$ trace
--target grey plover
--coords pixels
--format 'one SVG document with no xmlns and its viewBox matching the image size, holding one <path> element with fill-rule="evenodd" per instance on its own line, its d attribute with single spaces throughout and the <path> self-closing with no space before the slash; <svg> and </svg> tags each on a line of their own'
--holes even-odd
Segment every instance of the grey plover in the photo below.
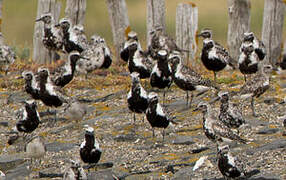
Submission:
<svg viewBox="0 0 286 180">
<path fill-rule="evenodd" d="M 72 81 L 75 72 L 76 66 L 77 61 L 81 58 L 86 58 L 81 56 L 80 56 L 79 52 L 75 51 L 73 51 L 69 53 L 67 61 L 60 66 L 56 67 L 55 68 L 53 72 L 51 72 L 51 79 L 56 86 L 63 87 Z"/>
<path fill-rule="evenodd" d="M 239 94 L 242 99 L 245 99 L 251 97 L 251 107 L 253 116 L 257 116 L 254 105 L 254 99 L 259 97 L 265 92 L 269 89 L 270 85 L 270 75 L 273 69 L 271 65 L 262 65 L 260 68 L 258 73 L 252 78 L 246 81 L 244 85 L 240 88 Z"/>
<path fill-rule="evenodd" d="M 222 145 L 224 146 L 219 146 L 217 152 L 217 158 L 218 168 L 225 179 L 235 179 L 239 177 L 245 177 L 246 175 L 245 167 L 242 161 L 237 157 L 232 154 L 230 150 L 228 145 Z"/>
<path fill-rule="evenodd" d="M 40 18 L 35 21 L 38 22 L 43 22 L 44 24 L 44 35 L 42 40 L 43 42 L 43 44 L 48 50 L 61 52 L 63 47 L 63 32 L 59 25 L 55 23 L 55 21 L 51 13 L 44 13 L 46 14 L 42 14 Z"/>
<path fill-rule="evenodd" d="M 244 80 L 246 81 L 246 75 L 249 74 L 253 74 L 257 72 L 258 71 L 258 67 L 261 63 L 261 62 L 258 56 L 255 51 L 253 44 L 247 44 L 249 45 L 243 44 L 245 45 L 240 45 L 244 47 L 241 47 L 240 50 L 240 54 L 238 62 L 238 64 L 240 71 L 244 76 Z"/>
<path fill-rule="evenodd" d="M 84 50 L 84 46 L 83 48 L 79 37 L 76 33 L 73 32 L 73 25 L 71 22 L 68 18 L 62 18 L 59 22 L 59 26 L 61 27 L 63 34 L 63 48 L 64 52 L 69 53 L 73 51 L 77 51 L 80 53 Z"/>
<path fill-rule="evenodd" d="M 70 160 L 70 167 L 66 169 L 63 176 L 63 180 L 87 180 L 87 176 L 84 170 L 81 166 L 79 161 L 74 160 Z"/>
<path fill-rule="evenodd" d="M 254 50 L 260 60 L 263 60 L 265 58 L 266 54 L 266 49 L 264 43 L 255 36 L 253 32 L 245 32 L 243 36 L 243 38 L 241 48 L 244 48 L 244 46 L 249 46 L 249 44 L 252 44 L 254 48 Z"/>
<path fill-rule="evenodd" d="M 190 103 L 189 100 L 188 91 L 195 91 L 195 90 L 201 93 L 206 91 L 210 89 L 219 89 L 215 84 L 215 83 L 208 79 L 204 79 L 201 75 L 197 73 L 189 67 L 182 64 L 182 57 L 179 51 L 173 51 L 169 56 L 169 61 L 171 65 L 172 72 L 172 76 L 173 80 L 178 87 L 187 92 L 187 105 L 192 102 L 193 94 L 192 92 Z"/>
<path fill-rule="evenodd" d="M 102 151 L 99 146 L 99 144 L 96 139 L 94 135 L 94 129 L 91 127 L 87 125 L 85 125 L 85 140 L 81 143 L 80 148 L 80 156 L 82 160 L 84 163 L 93 164 L 97 163 L 100 159 L 102 152 Z"/>
<path fill-rule="evenodd" d="M 158 96 L 156 93 L 152 92 L 148 94 L 148 107 L 146 111 L 146 115 L 147 119 L 151 126 L 153 131 L 153 138 L 154 136 L 154 128 L 163 128 L 163 132 L 162 133 L 163 137 L 163 141 L 164 141 L 165 133 L 165 128 L 167 128 L 168 127 L 170 123 L 174 123 L 173 119 L 164 107 L 163 108 L 159 102 Z"/>
<path fill-rule="evenodd" d="M 37 110 L 37 105 L 35 101 L 33 100 L 31 101 L 24 101 L 23 103 L 24 107 L 19 110 L 16 114 L 16 119 L 18 120 L 16 124 L 16 128 L 18 132 L 29 133 L 33 132 L 38 126 L 40 122 L 40 116 Z"/>
<path fill-rule="evenodd" d="M 22 73 L 22 77 L 23 77 L 25 81 L 25 85 L 24 86 L 25 92 L 26 92 L 30 95 L 31 95 L 32 98 L 36 100 L 40 99 L 39 92 L 40 94 L 40 90 L 39 83 L 38 83 L 34 74 L 32 71 L 23 71 Z"/>
<path fill-rule="evenodd" d="M 70 37 L 72 38 L 76 38 L 77 39 L 73 41 L 79 42 L 77 43 L 84 49 L 86 49 L 87 48 L 89 43 L 88 44 L 88 40 L 85 34 L 84 27 L 82 24 L 76 24 L 78 25 L 74 25 L 72 29 Z"/>
<path fill-rule="evenodd" d="M 138 43 L 136 42 L 134 42 L 128 46 L 129 53 L 128 68 L 131 74 L 133 72 L 138 72 L 140 75 L 140 79 L 150 78 L 148 77 L 150 77 L 153 66 L 153 63 L 148 54 L 147 54 L 138 48 Z"/>
<path fill-rule="evenodd" d="M 194 111 L 198 111 L 198 110 L 202 111 L 203 115 L 203 129 L 206 136 L 209 139 L 213 142 L 217 144 L 225 141 L 229 141 L 233 140 L 238 141 L 245 144 L 247 141 L 244 139 L 243 139 L 234 132 L 215 117 L 209 103 L 205 102 L 200 102 L 197 107 Z"/>
<path fill-rule="evenodd" d="M 136 42 L 138 43 L 138 49 L 141 50 L 142 50 L 140 42 L 139 42 L 137 33 L 133 31 L 130 31 L 127 35 L 126 42 L 125 40 L 124 45 L 120 52 L 120 56 L 123 61 L 128 62 L 129 56 L 129 52 L 128 47 L 131 43 Z"/>
<path fill-rule="evenodd" d="M 32 137 L 28 143 L 26 144 L 25 151 L 28 158 L 31 158 L 32 165 L 33 167 L 33 161 L 34 159 L 37 163 L 37 160 L 41 161 L 41 157 L 42 159 L 45 155 L 47 150 L 46 151 L 46 146 L 45 146 L 43 137 L 41 136 L 34 136 L 36 137 Z"/>
<path fill-rule="evenodd" d="M 224 47 L 212 40 L 212 31 L 209 29 L 203 29 L 199 35 L 198 33 L 198 37 L 200 36 L 204 38 L 203 42 L 203 46 L 201 54 L 201 59 L 203 63 L 203 64 L 208 70 L 213 71 L 214 75 L 214 80 L 216 83 L 216 73 L 224 69 L 225 67 L 230 66 L 234 69 L 235 69 L 235 63 L 234 61 Z"/>
<path fill-rule="evenodd" d="M 5 44 L 4 43 L 4 38 L 1 32 L 0 33 L 0 69 L 6 73 L 4 74 L 7 74 L 9 69 L 10 65 L 13 64 L 16 59 L 16 54 L 13 49 Z"/>
<path fill-rule="evenodd" d="M 152 87 L 156 87 L 160 89 L 163 89 L 168 88 L 171 86 L 172 82 L 172 74 L 170 65 L 168 62 L 168 52 L 165 50 L 162 50 L 158 51 L 158 58 L 157 62 L 153 68 L 151 74 L 150 79 L 150 83 Z M 164 89 L 163 98 L 163 102 L 165 102 L 165 91 Z"/>
<path fill-rule="evenodd" d="M 219 120 L 223 122 L 227 127 L 232 128 L 238 128 L 242 125 L 245 124 L 245 120 L 240 109 L 236 106 L 230 100 L 230 96 L 228 92 L 224 92 L 222 91 L 218 93 L 218 95 L 220 98 L 221 105 L 220 106 Z"/>
<path fill-rule="evenodd" d="M 84 57 L 87 57 L 84 59 L 80 59 L 77 64 L 76 69 L 78 71 L 84 74 L 85 74 L 86 80 L 88 75 L 88 74 L 96 69 L 104 69 L 109 68 L 112 62 L 112 56 L 110 50 L 105 41 L 103 38 L 95 34 L 91 38 L 91 40 L 87 49 L 83 49 L 85 50 L 80 54 Z"/>
<path fill-rule="evenodd" d="M 128 107 L 134 114 L 134 123 L 136 119 L 135 114 L 136 113 L 145 113 L 146 110 L 148 106 L 147 92 L 145 90 L 141 85 L 140 82 L 139 73 L 135 72 L 134 72 L 132 73 L 131 74 L 131 79 L 132 83 L 130 91 L 128 92 L 127 99 Z"/>
<path fill-rule="evenodd" d="M 163 49 L 167 50 L 169 54 L 172 51 L 182 51 L 176 44 L 175 40 L 168 35 L 164 32 L 162 27 L 158 26 L 157 26 L 150 32 L 151 38 L 151 42 L 149 46 L 148 47 L 148 52 L 151 56 L 152 58 L 157 59 L 158 51 L 162 50 Z"/>
</svg>

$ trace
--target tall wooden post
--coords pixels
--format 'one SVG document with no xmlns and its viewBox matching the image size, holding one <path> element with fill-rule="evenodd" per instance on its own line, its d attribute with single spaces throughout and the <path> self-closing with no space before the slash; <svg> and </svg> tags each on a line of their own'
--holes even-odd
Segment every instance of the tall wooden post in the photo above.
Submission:
<svg viewBox="0 0 286 180">
<path fill-rule="evenodd" d="M 70 19 L 73 25 L 79 24 L 84 25 L 85 16 L 86 10 L 86 0 L 67 0 L 66 3 L 65 13 L 66 17 Z"/>
<path fill-rule="evenodd" d="M 265 0 L 264 9 L 263 23 L 262 32 L 262 40 L 266 47 L 267 54 L 266 56 L 266 60 L 274 66 L 276 66 L 276 63 L 280 57 L 281 51 L 282 35 L 284 18 L 285 8 L 285 3 L 284 3 L 280 0 Z"/>
<path fill-rule="evenodd" d="M 51 63 L 54 57 L 55 52 L 51 52 L 44 47 L 42 40 L 42 38 L 44 34 L 44 24 L 41 22 L 35 22 L 33 44 L 34 49 L 33 50 L 33 60 L 41 64 L 47 63 Z M 58 21 L 60 14 L 61 7 L 61 3 L 56 1 L 57 0 L 38 0 L 38 2 L 37 19 L 41 17 L 42 14 L 50 12 L 53 16 L 56 22 Z"/>
<path fill-rule="evenodd" d="M 2 32 L 2 12 L 3 4 L 3 0 L 0 0 L 0 32 Z"/>
<path fill-rule="evenodd" d="M 238 61 L 239 53 L 239 48 L 241 45 L 243 35 L 245 32 L 249 32 L 250 28 L 250 0 L 228 0 L 228 10 L 229 18 L 228 31 L 227 42 L 230 54 L 235 61 Z"/>
<path fill-rule="evenodd" d="M 110 21 L 113 35 L 113 39 L 114 45 L 116 49 L 116 62 L 119 62 L 120 56 L 120 51 L 123 47 L 123 45 L 125 41 L 125 29 L 129 26 L 129 22 L 126 4 L 125 0 L 106 0 L 106 4 L 107 4 Z"/>
<path fill-rule="evenodd" d="M 198 9 L 195 4 L 191 3 L 181 3 L 177 6 L 176 13 L 176 43 L 180 49 L 189 50 L 189 52 L 184 52 L 184 59 L 188 61 L 183 63 L 188 64 L 190 60 L 194 60 L 196 51 L 197 51 L 196 33 L 198 29 Z M 191 61 L 193 66 L 195 66 L 195 61 Z"/>
<path fill-rule="evenodd" d="M 151 38 L 150 33 L 156 26 L 160 26 L 164 29 L 162 30 L 165 31 L 165 10 L 166 12 L 165 4 L 165 0 L 147 0 L 147 38 L 147 46 L 149 46 L 151 42 Z"/>
</svg>

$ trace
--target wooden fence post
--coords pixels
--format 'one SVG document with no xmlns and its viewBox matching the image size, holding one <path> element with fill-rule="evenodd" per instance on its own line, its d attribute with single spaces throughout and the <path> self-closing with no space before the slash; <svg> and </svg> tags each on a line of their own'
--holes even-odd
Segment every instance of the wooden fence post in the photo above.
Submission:
<svg viewBox="0 0 286 180">
<path fill-rule="evenodd" d="M 176 43 L 180 49 L 188 50 L 191 52 L 184 52 L 184 54 L 185 64 L 189 64 L 189 61 L 192 60 L 192 66 L 195 66 L 195 62 L 194 60 L 197 49 L 196 35 L 198 28 L 198 9 L 195 4 L 191 3 L 181 3 L 177 6 L 176 13 Z"/>
<path fill-rule="evenodd" d="M 2 12 L 3 4 L 3 0 L 0 0 L 0 32 L 2 32 Z"/>
<path fill-rule="evenodd" d="M 42 64 L 47 63 L 51 63 L 54 58 L 55 53 L 53 52 L 49 52 L 44 46 L 42 40 L 42 38 L 44 34 L 44 24 L 41 22 L 35 22 L 34 32 L 33 41 L 33 48 L 34 46 L 33 53 L 33 60 L 38 63 Z M 57 0 L 38 0 L 38 2 L 37 19 L 41 17 L 42 14 L 49 12 L 52 14 L 56 22 L 58 21 L 60 14 L 61 7 L 61 3 L 56 1 Z"/>
<path fill-rule="evenodd" d="M 165 0 L 147 0 L 147 23 L 146 21 L 147 25 L 147 46 L 149 46 L 151 42 L 151 38 L 150 33 L 154 28 L 156 26 L 160 26 L 164 29 L 162 30 L 165 31 L 165 9 Z"/>
<path fill-rule="evenodd" d="M 125 29 L 129 26 L 129 22 L 126 4 L 125 0 L 106 0 L 111 25 L 113 36 L 113 40 L 116 51 L 116 61 L 118 64 L 120 57 L 120 51 L 122 48 L 125 41 Z"/>
<path fill-rule="evenodd" d="M 250 1 L 248 0 L 228 0 L 228 10 L 229 18 L 228 31 L 227 42 L 229 50 L 229 52 L 233 59 L 238 62 L 239 52 L 240 54 L 239 49 L 241 45 L 243 35 L 245 32 L 249 32 L 250 28 Z"/>
<path fill-rule="evenodd" d="M 86 0 L 67 0 L 66 3 L 65 13 L 66 17 L 70 19 L 73 25 L 75 25 L 79 24 L 84 25 L 85 16 L 86 10 Z"/>
<path fill-rule="evenodd" d="M 276 63 L 278 60 L 281 54 L 281 50 L 282 36 L 284 17 L 285 7 L 285 3 L 280 0 L 265 0 L 264 9 L 263 23 L 262 32 L 262 40 L 266 47 L 266 53 L 267 51 L 266 60 L 274 67 L 276 67 Z"/>
</svg>

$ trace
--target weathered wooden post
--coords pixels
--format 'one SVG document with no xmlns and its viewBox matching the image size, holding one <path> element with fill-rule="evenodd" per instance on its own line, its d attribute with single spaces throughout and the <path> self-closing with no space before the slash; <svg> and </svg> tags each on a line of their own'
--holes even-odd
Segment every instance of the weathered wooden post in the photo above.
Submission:
<svg viewBox="0 0 286 180">
<path fill-rule="evenodd" d="M 119 62 L 120 56 L 120 51 L 125 41 L 125 29 L 129 26 L 129 22 L 127 9 L 125 0 L 106 0 L 107 5 L 108 9 L 113 36 L 113 40 L 116 51 L 116 56 L 117 62 Z"/>
<path fill-rule="evenodd" d="M 276 63 L 280 57 L 281 51 L 282 35 L 284 18 L 285 8 L 285 4 L 283 1 L 279 0 L 265 0 L 264 9 L 263 23 L 262 32 L 262 40 L 266 47 L 267 54 L 266 56 L 266 60 L 274 66 L 276 67 Z"/>
<path fill-rule="evenodd" d="M 147 38 L 147 46 L 149 46 L 151 42 L 151 38 L 150 33 L 156 26 L 160 26 L 164 29 L 162 30 L 165 31 L 165 10 L 166 12 L 165 4 L 165 0 L 147 0 Z"/>
<path fill-rule="evenodd" d="M 79 24 L 84 25 L 85 16 L 86 8 L 86 0 L 67 0 L 66 3 L 65 13 L 66 17 L 70 19 L 73 25 Z"/>
<path fill-rule="evenodd" d="M 250 0 L 228 0 L 228 10 L 229 18 L 228 31 L 227 42 L 230 54 L 235 61 L 238 61 L 239 53 L 239 48 L 241 45 L 243 35 L 245 32 L 249 32 L 250 28 Z"/>
<path fill-rule="evenodd" d="M 54 52 L 51 52 L 44 47 L 42 40 L 42 38 L 44 34 L 44 24 L 41 22 L 35 22 L 33 44 L 34 49 L 33 50 L 33 60 L 38 63 L 42 64 L 43 63 L 51 63 L 54 58 Z M 53 16 L 56 22 L 58 21 L 60 13 L 61 7 L 61 3 L 56 1 L 57 0 L 38 0 L 37 20 L 39 18 L 40 18 L 43 13 L 47 13 L 50 12 Z"/>
<path fill-rule="evenodd" d="M 196 51 L 197 51 L 196 33 L 198 29 L 198 9 L 195 4 L 191 3 L 181 3 L 177 6 L 176 13 L 176 43 L 180 49 L 189 50 L 189 52 L 184 52 L 184 54 L 185 64 L 189 64 L 189 60 L 194 60 Z M 193 66 L 195 66 L 195 61 L 191 61 Z"/>
<path fill-rule="evenodd" d="M 3 0 L 0 0 L 0 32 L 2 32 L 2 12 L 3 4 Z"/>
</svg>

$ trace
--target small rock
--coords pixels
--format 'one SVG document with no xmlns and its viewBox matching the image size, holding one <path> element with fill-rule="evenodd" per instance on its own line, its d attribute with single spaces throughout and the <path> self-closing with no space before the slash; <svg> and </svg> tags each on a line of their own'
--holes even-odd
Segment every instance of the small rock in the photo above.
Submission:
<svg viewBox="0 0 286 180">
<path fill-rule="evenodd" d="M 127 135 L 124 134 L 122 135 L 118 135 L 115 137 L 114 138 L 115 141 L 120 142 L 130 142 L 135 141 L 138 137 L 134 134 L 125 134 Z"/>
<path fill-rule="evenodd" d="M 191 153 L 194 154 L 199 153 L 205 151 L 209 149 L 208 147 L 202 147 L 200 148 L 191 150 Z"/>
<path fill-rule="evenodd" d="M 9 123 L 6 121 L 1 121 L 0 124 L 0 126 L 7 127 L 8 127 Z"/>
<path fill-rule="evenodd" d="M 193 140 L 192 142 L 192 137 L 190 136 L 177 136 L 176 139 L 175 139 L 171 142 L 174 144 L 187 145 L 194 144 Z"/>
<path fill-rule="evenodd" d="M 280 130 L 276 128 L 266 128 L 264 129 L 263 129 L 257 132 L 256 134 L 274 134 Z"/>
<path fill-rule="evenodd" d="M 26 167 L 25 163 L 17 167 L 6 172 L 6 176 L 5 179 L 25 179 L 25 177 L 30 176 L 28 175 L 32 172 Z"/>
<path fill-rule="evenodd" d="M 264 99 L 264 103 L 268 105 L 271 105 L 275 103 L 276 101 L 276 99 L 272 97 L 268 97 Z"/>
<path fill-rule="evenodd" d="M 114 180 L 114 177 L 113 173 L 111 169 L 107 169 L 109 170 L 104 170 L 100 171 L 92 172 L 88 174 L 88 179 L 91 180 L 96 180 L 100 179 L 109 180 Z"/>
</svg>

